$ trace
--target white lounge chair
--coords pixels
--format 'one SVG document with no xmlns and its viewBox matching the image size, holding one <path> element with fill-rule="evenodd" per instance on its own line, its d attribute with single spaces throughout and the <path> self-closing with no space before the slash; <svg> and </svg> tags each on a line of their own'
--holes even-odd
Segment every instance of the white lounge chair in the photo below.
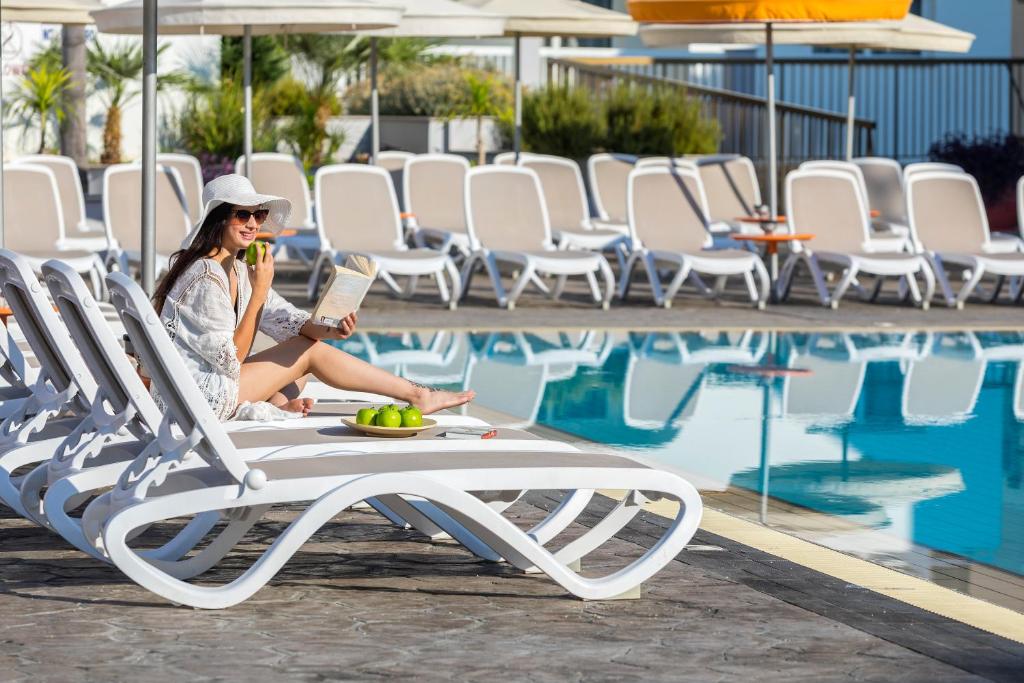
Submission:
<svg viewBox="0 0 1024 683">
<path fill-rule="evenodd" d="M 878 217 L 872 222 L 900 235 L 909 235 L 909 228 L 906 213 L 906 203 L 904 187 L 903 169 L 897 160 L 880 157 L 862 157 L 851 160 L 861 171 L 868 197 L 868 206 L 878 212 Z"/>
<path fill-rule="evenodd" d="M 469 169 L 469 162 L 463 157 L 451 154 L 424 154 L 407 161 L 403 177 L 403 187 L 404 205 L 415 226 L 413 235 L 416 244 L 421 247 L 430 246 L 446 253 L 451 252 L 460 257 L 467 256 L 471 250 L 466 224 L 464 192 L 466 174 Z"/>
<path fill-rule="evenodd" d="M 749 251 L 736 249 L 711 250 L 713 239 L 708 229 L 707 202 L 697 168 L 655 166 L 632 170 L 628 178 L 627 203 L 632 250 L 620 277 L 619 296 L 623 299 L 628 293 L 634 268 L 638 263 L 642 264 L 650 283 L 655 305 L 669 307 L 681 286 L 691 274 L 714 275 L 718 281 L 711 294 L 716 296 L 723 290 L 728 276 L 738 275 L 744 278 L 751 301 L 759 308 L 764 308 L 770 289 L 768 274 L 759 256 Z M 667 288 L 662 288 L 661 273 L 665 268 L 676 271 Z"/>
<path fill-rule="evenodd" d="M 98 385 L 90 414 L 59 448 L 35 448 L 45 461 L 19 482 L 22 507 L 36 521 L 49 527 L 83 551 L 104 559 L 83 535 L 81 520 L 70 516 L 71 509 L 87 495 L 114 485 L 134 456 L 157 437 L 162 416 L 140 380 L 80 279 L 61 262 L 51 261 L 44 265 L 47 285 L 89 369 L 69 365 L 80 375 L 92 375 Z M 348 449 L 362 452 L 379 450 L 370 438 L 337 434 L 339 415 L 352 414 L 367 403 L 338 402 L 317 406 L 309 417 L 269 423 L 233 421 L 224 425 L 235 442 L 263 445 L 264 451 L 250 451 L 262 458 L 287 457 L 304 444 L 320 442 L 345 442 Z M 47 313 L 37 319 L 47 323 L 30 325 L 36 332 L 33 338 L 43 342 L 42 357 L 78 360 L 76 354 L 59 352 L 65 332 Z M 523 435 L 506 431 L 498 436 L 501 449 L 557 451 L 557 444 L 542 444 L 532 437 L 524 444 Z M 482 422 L 451 415 L 434 416 L 445 427 Z M 193 526 L 184 538 L 198 541 L 211 519 Z M 42 306 L 44 301 L 19 282 L 28 303 Z M 416 438 L 398 450 L 429 449 L 430 444 Z M 406 523 L 393 511 L 380 504 L 378 508 L 398 524 Z M 39 497 L 45 486 L 46 492 L 40 516 Z M 179 538 L 174 547 L 188 549 Z M 260 431 L 258 435 L 245 436 L 249 431 Z M 574 499 L 588 498 L 577 493 Z M 115 441 L 114 448 L 104 448 Z"/>
<path fill-rule="evenodd" d="M 22 163 L 3 166 L 4 198 L 3 206 L 5 231 L 4 243 L 7 248 L 21 252 L 37 273 L 44 260 L 61 257 L 82 274 L 87 274 L 97 297 L 102 298 L 104 277 L 107 271 L 100 256 L 94 252 L 91 240 L 76 247 L 77 241 L 68 239 L 56 174 L 48 166 Z"/>
<path fill-rule="evenodd" d="M 786 175 L 786 197 L 788 228 L 791 233 L 810 233 L 816 236 L 807 246 L 797 242 L 783 268 L 779 283 L 779 289 L 783 298 L 787 297 L 797 264 L 803 263 L 811 273 L 822 305 L 837 308 L 842 297 L 861 273 L 874 275 L 878 278 L 872 300 L 877 293 L 884 277 L 898 277 L 902 279 L 913 300 L 924 308 L 928 307 L 935 285 L 935 279 L 926 259 L 918 254 L 878 252 L 870 237 L 870 220 L 864 192 L 852 174 L 834 170 L 798 170 Z M 825 284 L 823 264 L 830 265 L 843 273 L 830 295 Z M 922 298 L 916 279 L 920 274 L 926 282 L 926 292 Z"/>
<path fill-rule="evenodd" d="M 501 152 L 494 156 L 491 163 L 495 165 L 505 165 L 512 166 L 516 165 L 516 152 Z M 520 153 L 520 158 L 526 156 L 526 153 Z"/>
<path fill-rule="evenodd" d="M 998 295 L 1004 278 L 1009 277 L 1018 282 L 1024 275 L 1024 252 L 993 253 L 988 247 L 991 243 L 987 215 L 977 182 L 969 174 L 939 171 L 914 174 L 907 182 L 908 211 L 913 241 L 916 247 L 930 262 L 947 305 L 962 308 L 986 274 L 999 278 L 988 300 L 994 300 Z M 958 293 L 954 292 L 947 269 L 959 270 L 966 278 Z M 1019 299 L 1020 291 L 1011 291 L 1011 298 Z"/>
<path fill-rule="evenodd" d="M 347 255 L 355 253 L 370 257 L 376 262 L 379 277 L 398 296 L 410 296 L 414 294 L 419 276 L 432 276 L 437 285 L 442 302 L 454 310 L 459 299 L 461 284 L 458 271 L 448 254 L 425 248 L 410 249 L 405 244 L 396 196 L 389 173 L 383 168 L 358 164 L 342 164 L 322 167 L 315 176 L 317 223 L 321 248 L 315 259 L 307 293 L 310 301 L 315 301 L 322 269 L 327 264 L 341 263 Z M 408 286 L 401 288 L 393 276 L 409 276 Z M 445 281 L 446 274 L 450 278 L 451 291 Z"/>
<path fill-rule="evenodd" d="M 417 155 L 410 152 L 400 151 L 381 151 L 375 160 L 374 164 L 388 171 L 391 176 L 394 188 L 396 193 L 401 211 L 406 212 L 404 201 L 404 172 L 405 164 Z"/>
<path fill-rule="evenodd" d="M 128 273 L 132 267 L 141 265 L 141 239 L 142 165 L 129 163 L 109 166 L 103 175 L 103 210 L 108 240 L 107 265 Z M 182 188 L 184 183 L 176 169 L 158 165 L 155 180 L 156 209 L 155 222 L 155 250 L 156 270 L 158 274 L 168 268 L 170 256 L 181 248 L 181 243 L 191 229 L 186 197 Z"/>
<path fill-rule="evenodd" d="M 590 218 L 585 187 L 579 166 L 574 160 L 548 155 L 527 155 L 520 159 L 519 166 L 535 171 L 539 177 L 551 226 L 553 239 L 561 249 L 578 249 L 602 252 L 613 251 L 621 267 L 625 265 L 624 253 L 628 251 L 628 237 L 620 231 L 606 228 L 596 228 Z"/>
<path fill-rule="evenodd" d="M 668 333 L 648 333 L 637 342 L 629 344 L 629 356 L 623 384 L 623 420 L 626 425 L 633 428 L 655 431 L 676 427 L 695 413 L 706 378 L 708 361 L 687 362 L 685 346 L 679 335 Z"/>
<path fill-rule="evenodd" d="M 37 154 L 19 157 L 14 163 L 25 163 L 44 166 L 52 170 L 56 178 L 65 224 L 64 246 L 70 248 L 92 251 L 105 249 L 107 245 L 102 221 L 87 218 L 82 182 L 77 165 L 72 158 L 58 155 Z"/>
<path fill-rule="evenodd" d="M 325 444 L 307 456 L 248 463 L 195 388 L 145 296 L 132 281 L 114 273 L 108 286 L 136 349 L 169 407 L 156 444 L 141 455 L 110 491 L 91 502 L 83 515 L 83 526 L 91 540 L 133 581 L 173 602 L 196 607 L 225 608 L 245 600 L 266 584 L 307 538 L 340 511 L 362 501 L 409 494 L 442 511 L 497 556 L 524 570 L 544 572 L 572 594 L 588 599 L 607 599 L 625 594 L 656 573 L 681 551 L 700 523 L 701 497 L 688 483 L 674 475 L 648 468 L 620 456 L 574 453 L 438 452 L 394 455 L 339 452 L 337 445 Z M 636 492 L 619 505 L 608 520 L 553 553 L 469 491 L 494 490 L 497 482 L 501 490 L 626 488 Z M 602 544 L 635 514 L 643 497 L 654 495 L 681 501 L 679 515 L 651 550 L 621 570 L 600 578 L 583 578 L 568 567 Z M 195 586 L 179 578 L 195 575 L 195 565 L 206 567 L 220 559 L 271 505 L 305 503 L 314 500 L 252 567 L 224 586 Z M 213 545 L 179 564 L 148 558 L 128 544 L 134 532 L 166 519 L 223 513 L 233 520 Z"/>
<path fill-rule="evenodd" d="M 281 227 L 297 231 L 293 236 L 277 236 L 274 247 L 275 254 L 284 247 L 288 256 L 310 266 L 320 246 L 308 180 L 302 163 L 295 157 L 289 154 L 269 152 L 251 154 L 253 168 L 251 173 L 246 173 L 245 159 L 242 155 L 235 162 L 236 172 L 248 176 L 257 192 L 287 198 L 291 203 L 292 210 L 288 225 Z"/>
<path fill-rule="evenodd" d="M 602 153 L 589 156 L 587 164 L 588 180 L 594 207 L 598 215 L 593 221 L 594 227 L 616 230 L 625 235 L 629 234 L 628 220 L 627 187 L 629 174 L 634 168 L 637 158 L 630 155 Z"/>
<path fill-rule="evenodd" d="M 550 223 L 538 175 L 528 168 L 490 165 L 471 169 L 465 176 L 465 209 L 469 237 L 472 250 L 462 269 L 463 293 L 467 292 L 476 268 L 483 266 L 489 275 L 499 305 L 511 310 L 528 283 L 532 282 L 555 299 L 559 297 L 569 276 L 581 275 L 586 278 L 594 301 L 607 308 L 614 290 L 614 278 L 609 265 L 601 254 L 589 252 L 556 250 L 553 243 Z M 501 280 L 500 264 L 508 264 L 520 273 L 507 294 Z M 537 277 L 537 273 L 557 276 L 555 287 L 549 291 Z M 605 293 L 601 295 L 596 278 L 598 273 L 605 279 Z"/>
<path fill-rule="evenodd" d="M 908 239 L 909 235 L 909 227 L 905 224 L 892 224 L 879 222 L 871 218 L 869 237 L 872 252 L 902 253 L 912 250 Z M 854 177 L 863 196 L 865 206 L 869 206 L 869 218 L 871 205 L 865 177 L 860 166 L 851 162 L 828 160 L 817 160 L 800 163 L 799 170 L 831 170 L 848 173 Z"/>
<path fill-rule="evenodd" d="M 782 395 L 783 415 L 807 418 L 816 418 L 816 422 L 838 423 L 851 421 L 864 384 L 868 362 L 858 356 L 851 340 L 844 334 L 814 334 L 803 352 L 792 352 L 788 361 L 790 367 L 806 371 L 806 374 L 789 374 L 784 379 Z"/>
<path fill-rule="evenodd" d="M 708 203 L 708 215 L 711 232 L 733 232 L 745 234 L 760 234 L 764 231 L 755 224 L 738 220 L 741 217 L 758 215 L 763 206 L 759 183 L 753 162 L 749 158 L 738 155 L 711 155 L 694 160 L 698 169 Z"/>
<path fill-rule="evenodd" d="M 915 175 L 921 173 L 943 172 L 954 173 L 965 173 L 964 169 L 958 165 L 939 162 L 918 162 L 905 165 L 903 169 L 904 186 Z"/>
<path fill-rule="evenodd" d="M 159 153 L 156 158 L 157 163 L 166 167 L 174 168 L 178 173 L 181 182 L 181 186 L 187 205 L 190 224 L 193 226 L 198 222 L 202 215 L 204 207 L 202 203 L 202 193 L 204 185 L 201 165 L 196 157 L 187 154 L 173 153 Z"/>
</svg>

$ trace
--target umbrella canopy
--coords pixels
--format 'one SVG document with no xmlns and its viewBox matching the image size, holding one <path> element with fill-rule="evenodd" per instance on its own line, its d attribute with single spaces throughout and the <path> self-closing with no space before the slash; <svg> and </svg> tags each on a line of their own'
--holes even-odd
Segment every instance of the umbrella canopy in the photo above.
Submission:
<svg viewBox="0 0 1024 683">
<path fill-rule="evenodd" d="M 143 96 L 143 141 L 142 280 L 146 293 L 153 294 L 155 279 L 154 237 L 155 225 L 156 121 L 156 34 L 211 34 L 243 36 L 245 111 L 244 151 L 247 173 L 251 173 L 252 133 L 251 39 L 254 34 L 333 32 L 350 32 L 396 26 L 403 10 L 400 6 L 361 0 L 162 0 L 131 0 L 93 13 L 99 31 L 123 34 L 143 34 L 145 62 Z"/>
<path fill-rule="evenodd" d="M 629 15 L 574 0 L 462 0 L 463 4 L 506 17 L 505 35 L 515 37 L 515 109 L 514 118 L 515 124 L 514 147 L 517 161 L 521 146 L 522 96 L 520 52 L 520 38 L 525 37 L 551 37 L 555 36 L 588 37 L 631 36 L 636 34 L 637 25 Z"/>
<path fill-rule="evenodd" d="M 767 137 L 768 178 L 770 215 L 778 215 L 776 113 L 773 51 L 776 29 L 790 22 L 838 22 L 896 20 L 904 18 L 909 12 L 911 0 L 859 0 L 855 2 L 842 0 L 629 0 L 628 7 L 631 15 L 639 21 L 684 24 L 756 22 L 764 25 L 764 43 L 766 47 Z M 851 131 L 848 131 L 848 157 L 852 150 Z M 851 112 L 853 98 L 851 85 Z"/>
<path fill-rule="evenodd" d="M 773 27 L 773 40 L 775 44 L 791 44 L 838 47 L 852 49 L 886 49 L 953 52 L 964 53 L 970 51 L 975 35 L 914 15 L 908 15 L 900 20 L 831 23 L 817 22 L 779 24 Z M 652 47 L 670 47 L 696 43 L 729 44 L 765 44 L 766 32 L 764 23 L 739 23 L 667 24 L 646 24 L 640 27 L 640 35 L 645 45 Z"/>
<path fill-rule="evenodd" d="M 826 22 L 892 19 L 900 19 L 908 13 L 911 0 L 703 0 L 628 0 L 629 13 L 638 21 L 651 22 L 683 22 L 692 23 L 715 22 L 808 22 Z"/>
<path fill-rule="evenodd" d="M 505 17 L 488 11 L 483 11 L 454 0 L 398 0 L 393 3 L 402 7 L 403 12 L 397 26 L 365 32 L 372 37 L 438 37 L 492 37 L 505 35 Z"/>
<path fill-rule="evenodd" d="M 89 12 L 102 8 L 103 4 L 98 0 L 5 0 L 3 7 L 3 22 L 23 22 L 57 24 L 89 24 L 94 23 Z"/>
<path fill-rule="evenodd" d="M 311 33 L 320 32 L 347 32 L 393 26 L 398 23 L 402 10 L 398 4 L 379 3 L 365 0 L 161 0 L 158 9 L 158 28 L 161 35 L 206 33 L 220 35 L 244 35 L 244 26 L 250 26 L 253 34 Z M 92 13 L 98 29 L 103 32 L 121 34 L 141 34 L 143 30 L 143 0 L 130 0 Z"/>
<path fill-rule="evenodd" d="M 377 37 L 491 37 L 504 35 L 505 17 L 476 9 L 452 0 L 399 0 L 403 8 L 403 16 L 396 27 L 365 32 L 370 38 L 371 112 L 371 161 L 375 163 L 380 152 L 379 97 L 377 82 Z"/>
<path fill-rule="evenodd" d="M 541 37 L 560 36 L 585 37 L 630 36 L 637 34 L 637 26 L 629 15 L 575 0 L 461 0 L 463 4 L 491 13 L 506 17 L 505 36 Z"/>
</svg>

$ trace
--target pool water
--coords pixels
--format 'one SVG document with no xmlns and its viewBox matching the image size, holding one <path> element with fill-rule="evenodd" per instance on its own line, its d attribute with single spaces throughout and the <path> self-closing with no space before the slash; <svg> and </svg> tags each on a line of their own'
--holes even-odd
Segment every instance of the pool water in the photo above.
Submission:
<svg viewBox="0 0 1024 683">
<path fill-rule="evenodd" d="M 595 331 L 567 333 L 517 333 L 360 334 L 339 344 L 348 351 L 413 380 L 435 386 L 474 388 L 478 407 L 499 413 L 502 422 L 527 428 L 538 425 L 619 448 L 684 474 L 708 496 L 721 491 L 742 491 L 755 500 L 779 502 L 822 513 L 840 523 L 827 542 L 841 549 L 885 555 L 916 547 L 1024 576 L 1024 332 L 974 333 L 617 333 Z"/>
</svg>

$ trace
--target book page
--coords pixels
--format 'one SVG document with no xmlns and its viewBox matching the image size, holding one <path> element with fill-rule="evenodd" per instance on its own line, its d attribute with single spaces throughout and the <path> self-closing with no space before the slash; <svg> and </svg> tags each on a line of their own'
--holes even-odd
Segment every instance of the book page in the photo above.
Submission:
<svg viewBox="0 0 1024 683">
<path fill-rule="evenodd" d="M 312 314 L 312 319 L 315 324 L 331 327 L 337 327 L 345 317 L 357 310 L 374 280 L 376 272 L 375 264 L 370 260 L 360 256 L 358 260 L 350 256 L 346 264 L 356 266 L 359 270 L 340 266 L 335 267 L 323 289 L 321 296 Z"/>
</svg>

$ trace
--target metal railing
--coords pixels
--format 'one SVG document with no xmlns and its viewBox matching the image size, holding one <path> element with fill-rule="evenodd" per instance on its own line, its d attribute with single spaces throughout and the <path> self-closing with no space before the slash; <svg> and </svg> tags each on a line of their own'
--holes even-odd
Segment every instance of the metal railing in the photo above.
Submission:
<svg viewBox="0 0 1024 683">
<path fill-rule="evenodd" d="M 875 153 L 907 163 L 927 158 L 929 146 L 952 133 L 965 133 L 970 136 L 1009 132 L 1024 135 L 1024 59 L 954 58 L 928 58 L 913 56 L 871 56 L 858 57 L 855 69 L 857 114 L 876 123 L 873 140 Z M 616 68 L 634 75 L 758 95 L 764 94 L 764 62 L 755 58 L 654 58 L 643 64 L 625 64 Z M 788 103 L 836 112 L 845 112 L 847 104 L 848 66 L 846 55 L 823 55 L 819 57 L 776 60 L 779 99 Z"/>
<path fill-rule="evenodd" d="M 750 157 L 760 169 L 765 161 L 767 125 L 767 101 L 762 97 L 662 76 L 647 75 L 634 72 L 633 68 L 620 65 L 613 67 L 581 63 L 573 60 L 548 59 L 548 83 L 583 87 L 601 97 L 619 84 L 628 83 L 644 87 L 673 87 L 685 89 L 689 96 L 700 102 L 704 116 L 718 121 L 722 132 L 721 150 Z M 784 174 L 789 169 L 808 159 L 840 158 L 845 155 L 846 115 L 815 108 L 781 102 L 776 105 L 779 140 L 780 173 Z M 874 154 L 874 121 L 857 119 L 855 125 L 854 151 L 859 157 Z"/>
</svg>

